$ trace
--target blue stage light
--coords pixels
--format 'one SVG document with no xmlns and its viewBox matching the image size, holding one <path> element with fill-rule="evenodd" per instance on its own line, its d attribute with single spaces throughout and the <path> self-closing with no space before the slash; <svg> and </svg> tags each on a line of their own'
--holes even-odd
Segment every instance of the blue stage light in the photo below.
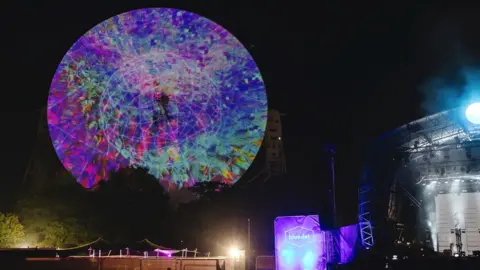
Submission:
<svg viewBox="0 0 480 270">
<path fill-rule="evenodd" d="M 474 124 L 480 124 L 480 103 L 472 103 L 472 104 L 468 106 L 465 113 L 467 120 Z"/>
<path fill-rule="evenodd" d="M 304 256 L 302 261 L 303 263 L 304 269 L 314 269 L 315 267 L 316 262 L 317 258 L 316 259 L 316 254 L 311 251 L 308 251 Z"/>
</svg>

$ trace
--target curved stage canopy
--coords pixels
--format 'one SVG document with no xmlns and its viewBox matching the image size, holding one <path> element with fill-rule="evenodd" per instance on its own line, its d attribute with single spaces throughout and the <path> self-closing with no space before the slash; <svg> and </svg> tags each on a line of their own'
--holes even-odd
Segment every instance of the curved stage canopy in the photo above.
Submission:
<svg viewBox="0 0 480 270">
<path fill-rule="evenodd" d="M 464 116 L 465 108 L 462 107 L 444 111 L 416 120 L 404 125 L 381 137 L 380 140 L 397 149 L 408 151 L 415 150 L 415 144 L 417 147 L 427 147 L 433 145 L 444 144 L 449 141 L 457 143 L 456 137 L 461 141 L 470 140 L 480 133 L 480 125 L 476 125 L 469 122 Z"/>
<path fill-rule="evenodd" d="M 416 180 L 423 181 L 454 177 L 467 178 L 476 180 L 476 176 L 472 176 L 472 172 L 480 172 L 480 165 L 476 157 L 480 157 L 480 126 L 469 122 L 465 116 L 465 108 L 461 107 L 445 111 L 416 120 L 404 125 L 385 135 L 380 138 L 380 144 L 383 146 L 387 145 L 391 149 L 405 154 L 402 157 L 405 166 L 412 168 L 415 167 L 420 174 Z"/>
</svg>

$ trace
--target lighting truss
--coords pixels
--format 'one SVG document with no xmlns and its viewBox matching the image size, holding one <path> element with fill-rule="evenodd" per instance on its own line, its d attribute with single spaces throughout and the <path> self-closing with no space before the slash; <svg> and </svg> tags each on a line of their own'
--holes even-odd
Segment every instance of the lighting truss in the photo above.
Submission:
<svg viewBox="0 0 480 270">
<path fill-rule="evenodd" d="M 358 219 L 359 223 L 362 245 L 365 249 L 369 249 L 373 247 L 374 243 L 373 230 L 371 220 L 371 207 L 370 194 L 372 191 L 371 187 L 366 185 L 359 188 L 359 197 L 358 195 L 359 201 L 359 215 Z"/>
</svg>

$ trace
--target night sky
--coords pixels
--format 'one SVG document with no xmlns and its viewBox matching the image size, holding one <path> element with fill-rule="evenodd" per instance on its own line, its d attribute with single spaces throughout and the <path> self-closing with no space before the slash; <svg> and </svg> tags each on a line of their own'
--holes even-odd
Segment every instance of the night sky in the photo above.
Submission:
<svg viewBox="0 0 480 270">
<path fill-rule="evenodd" d="M 287 114 L 284 119 L 284 137 L 289 171 L 313 181 L 324 181 L 315 175 L 311 165 L 319 162 L 318 154 L 323 144 L 330 141 L 338 146 L 338 180 L 343 187 L 353 187 L 340 193 L 340 198 L 351 198 L 355 191 L 360 165 L 360 149 L 364 143 L 410 121 L 442 109 L 455 106 L 455 102 L 437 103 L 433 90 L 423 90 L 422 85 L 437 76 L 446 76 L 447 80 L 456 80 L 458 68 L 464 65 L 475 66 L 478 61 L 479 29 L 478 9 L 470 8 L 414 7 L 382 6 L 377 3 L 371 7 L 344 4 L 335 6 L 313 1 L 307 5 L 278 4 L 271 5 L 255 3 L 231 4 L 227 1 L 198 1 L 193 5 L 184 1 L 157 1 L 153 2 L 138 1 L 82 1 L 73 6 L 69 0 L 65 4 L 43 5 L 34 1 L 23 1 L 5 10 L 0 18 L 2 82 L 1 146 L 2 160 L 1 181 L 6 184 L 21 180 L 35 138 L 39 111 L 46 103 L 50 82 L 57 66 L 68 49 L 81 35 L 100 22 L 119 13 L 141 7 L 174 7 L 198 13 L 220 24 L 236 36 L 250 51 L 262 72 L 267 88 L 270 107 Z"/>
</svg>

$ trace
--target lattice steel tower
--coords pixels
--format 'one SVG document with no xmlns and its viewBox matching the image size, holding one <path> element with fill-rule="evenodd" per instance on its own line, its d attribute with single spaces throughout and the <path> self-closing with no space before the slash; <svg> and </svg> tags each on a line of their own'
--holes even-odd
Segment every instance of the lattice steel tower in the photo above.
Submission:
<svg viewBox="0 0 480 270">
<path fill-rule="evenodd" d="M 287 169 L 286 164 L 286 160 L 283 143 L 283 137 L 281 118 L 282 114 L 276 110 L 269 110 L 268 115 L 267 123 L 266 132 L 263 145 L 265 150 L 265 163 L 264 167 L 256 176 L 252 178 L 249 182 L 251 182 L 261 177 L 265 182 L 272 177 L 281 177 L 286 173 Z"/>
<path fill-rule="evenodd" d="M 47 119 L 46 115 L 47 109 L 45 107 L 41 109 L 37 130 L 37 134 L 35 144 L 28 163 L 23 179 L 23 184 L 28 186 L 36 191 L 40 191 L 45 188 L 54 184 L 58 177 L 62 174 L 68 175 L 68 172 L 64 169 L 55 152 L 49 134 Z"/>
</svg>

